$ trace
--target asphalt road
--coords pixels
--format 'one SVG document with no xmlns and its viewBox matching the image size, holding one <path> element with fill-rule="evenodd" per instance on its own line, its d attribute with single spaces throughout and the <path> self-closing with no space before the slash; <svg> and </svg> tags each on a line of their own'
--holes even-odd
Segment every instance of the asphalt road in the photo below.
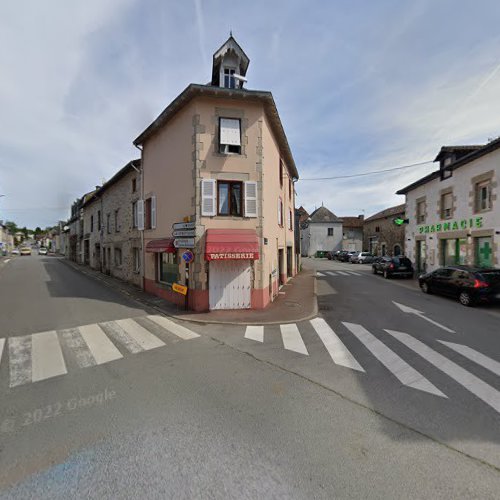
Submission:
<svg viewBox="0 0 500 500">
<path fill-rule="evenodd" d="M 498 346 L 494 339 L 499 320 L 494 310 L 463 310 L 451 301 L 421 296 L 417 291 L 355 269 L 358 274 L 319 277 L 321 318 L 335 330 L 364 372 L 334 363 L 310 322 L 296 325 L 308 354 L 284 348 L 302 349 L 294 327 L 269 326 L 264 328 L 262 341 L 245 337 L 246 327 L 190 324 L 160 327 L 154 321 L 155 313 L 52 258 L 33 256 L 13 259 L 0 270 L 0 339 L 7 338 L 0 353 L 0 498 L 353 498 L 497 498 L 500 484 L 497 411 L 392 338 L 383 329 L 399 330 L 417 338 L 499 389 L 498 377 L 438 345 L 438 339 L 465 344 L 498 360 Z M 395 351 L 447 397 L 402 385 L 362 342 L 346 330 L 345 323 L 361 325 Z M 425 311 L 427 316 L 456 331 L 453 335 L 422 319 L 400 311 L 391 300 Z M 118 331 L 116 325 L 131 328 L 137 342 Z M 318 266 L 332 270 L 336 265 L 322 260 Z M 63 357 L 54 356 L 59 344 Z M 62 373 L 47 379 L 58 368 Z"/>
</svg>

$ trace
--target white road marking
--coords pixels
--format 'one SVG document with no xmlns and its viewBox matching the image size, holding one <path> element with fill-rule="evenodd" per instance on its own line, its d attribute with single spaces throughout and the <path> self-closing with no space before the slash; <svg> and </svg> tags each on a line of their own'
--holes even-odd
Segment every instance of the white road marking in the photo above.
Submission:
<svg viewBox="0 0 500 500">
<path fill-rule="evenodd" d="M 104 330 L 107 335 L 115 340 L 126 348 L 130 353 L 135 354 L 144 351 L 144 348 L 133 338 L 119 326 L 117 325 L 115 321 L 110 321 L 108 322 L 100 323 L 101 328 Z"/>
<path fill-rule="evenodd" d="M 317 277 L 323 277 L 326 275 L 318 271 L 316 274 Z"/>
<path fill-rule="evenodd" d="M 83 338 L 80 334 L 77 328 L 72 328 L 60 332 L 59 334 L 63 343 L 68 349 L 76 360 L 76 362 L 80 368 L 85 368 L 95 366 L 96 362 L 93 356 Z"/>
<path fill-rule="evenodd" d="M 308 356 L 308 352 L 297 327 L 296 324 L 285 324 L 280 326 L 281 333 L 284 346 L 285 349 L 300 353 Z"/>
<path fill-rule="evenodd" d="M 347 272 L 339 271 L 338 271 L 337 270 L 338 274 L 346 276 L 350 276 L 349 275 Z"/>
<path fill-rule="evenodd" d="M 441 343 L 459 353 L 463 356 L 469 359 L 492 372 L 500 376 L 500 362 L 494 360 L 471 348 L 467 346 L 445 341 L 439 340 L 437 341 Z"/>
<path fill-rule="evenodd" d="M 357 272 L 351 271 L 346 271 L 352 275 L 359 276 L 361 276 L 361 274 Z"/>
<path fill-rule="evenodd" d="M 161 340 L 132 319 L 123 319 L 115 321 L 117 325 L 123 329 L 126 333 L 136 340 L 139 345 L 145 350 L 148 350 L 160 347 L 166 344 Z"/>
<path fill-rule="evenodd" d="M 0 341 L 0 362 L 1 364 L 3 350 L 5 342 L 5 338 L 1 338 Z"/>
<path fill-rule="evenodd" d="M 329 271 L 325 273 L 328 275 L 331 276 L 336 276 L 338 275 L 334 272 Z"/>
<path fill-rule="evenodd" d="M 407 313 L 414 314 L 419 317 L 450 333 L 455 333 L 455 331 L 450 329 L 447 327 L 425 316 L 423 312 L 402 304 L 392 301 L 394 305 L 396 305 L 402 312 Z"/>
<path fill-rule="evenodd" d="M 480 399 L 500 413 L 500 392 L 474 375 L 435 351 L 416 339 L 407 334 L 391 330 L 384 330 L 388 333 L 421 356 L 427 361 L 435 366 Z"/>
<path fill-rule="evenodd" d="M 363 372 L 365 371 L 359 364 L 335 333 L 326 322 L 323 318 L 315 318 L 309 321 L 322 341 L 335 364 L 339 365 Z"/>
<path fill-rule="evenodd" d="M 343 323 L 364 345 L 403 385 L 442 397 L 447 398 L 447 396 L 438 389 L 428 380 L 384 344 L 377 338 L 360 325 L 344 322 Z"/>
<path fill-rule="evenodd" d="M 163 316 L 157 315 L 153 315 L 146 317 L 175 335 L 185 340 L 196 338 L 200 336 L 200 335 L 174 322 Z"/>
<path fill-rule="evenodd" d="M 7 263 L 12 259 L 5 259 L 5 261 L 3 262 Z"/>
<path fill-rule="evenodd" d="M 48 331 L 32 335 L 32 382 L 34 382 L 57 376 L 66 374 L 67 371 L 64 359 L 56 331 Z"/>
<path fill-rule="evenodd" d="M 262 326 L 247 326 L 246 329 L 245 334 L 245 338 L 260 342 L 263 342 L 264 338 L 264 327 Z"/>
<path fill-rule="evenodd" d="M 10 387 L 13 387 L 25 384 L 31 382 L 31 371 L 32 367 L 31 360 L 31 355 L 32 339 L 30 334 L 26 336 L 18 337 L 12 337 L 8 338 L 10 374 Z"/>
<path fill-rule="evenodd" d="M 121 353 L 109 339 L 97 324 L 81 326 L 79 329 L 80 333 L 85 341 L 97 364 L 103 364 L 123 357 Z"/>
</svg>

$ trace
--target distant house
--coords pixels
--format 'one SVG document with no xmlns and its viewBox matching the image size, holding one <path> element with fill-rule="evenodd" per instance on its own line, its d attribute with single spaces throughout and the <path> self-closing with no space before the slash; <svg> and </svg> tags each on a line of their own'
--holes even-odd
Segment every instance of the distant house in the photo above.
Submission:
<svg viewBox="0 0 500 500">
<path fill-rule="evenodd" d="M 363 237 L 364 219 L 364 215 L 357 216 L 345 216 L 341 217 L 343 231 L 342 250 L 349 251 L 363 251 Z"/>
<path fill-rule="evenodd" d="M 395 256 L 399 255 L 403 253 L 405 237 L 405 230 L 404 226 L 398 226 L 394 223 L 394 219 L 399 218 L 405 219 L 405 204 L 401 204 L 381 211 L 367 218 L 364 222 L 364 248 L 374 255 L 382 256 L 386 255 Z"/>
<path fill-rule="evenodd" d="M 302 256 L 314 256 L 319 252 L 334 251 L 342 249 L 342 220 L 325 207 L 322 206 L 311 213 L 310 217 L 304 223 L 304 228 L 302 232 Z"/>
</svg>

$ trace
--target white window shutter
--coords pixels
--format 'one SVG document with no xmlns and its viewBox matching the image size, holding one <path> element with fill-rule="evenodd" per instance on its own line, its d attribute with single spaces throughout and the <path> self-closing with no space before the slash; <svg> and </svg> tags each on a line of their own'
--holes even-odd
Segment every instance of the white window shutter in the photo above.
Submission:
<svg viewBox="0 0 500 500">
<path fill-rule="evenodd" d="M 244 184 L 244 199 L 245 217 L 257 217 L 257 182 L 253 181 L 246 181 Z"/>
<path fill-rule="evenodd" d="M 241 146 L 240 121 L 237 119 L 220 118 L 220 144 L 225 145 L 230 145 Z"/>
<path fill-rule="evenodd" d="M 278 225 L 281 225 L 282 223 L 282 213 L 281 215 L 282 207 L 281 200 L 282 199 L 278 198 Z"/>
<path fill-rule="evenodd" d="M 203 179 L 201 182 L 201 199 L 202 206 L 201 208 L 202 216 L 216 216 L 216 179 Z"/>
<path fill-rule="evenodd" d="M 138 200 L 137 203 L 137 228 L 140 230 L 144 230 L 144 200 Z"/>
<path fill-rule="evenodd" d="M 157 223 L 157 219 L 156 200 L 156 196 L 152 196 L 151 199 L 151 228 L 154 229 L 156 228 Z"/>
</svg>

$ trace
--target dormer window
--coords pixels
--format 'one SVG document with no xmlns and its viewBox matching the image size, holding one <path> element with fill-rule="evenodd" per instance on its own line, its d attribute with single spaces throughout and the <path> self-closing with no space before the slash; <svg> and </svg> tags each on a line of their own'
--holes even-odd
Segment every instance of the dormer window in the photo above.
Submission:
<svg viewBox="0 0 500 500">
<path fill-rule="evenodd" d="M 232 89 L 236 88 L 236 80 L 234 76 L 235 72 L 235 70 L 230 68 L 224 68 L 224 87 L 227 88 L 232 88 Z"/>
</svg>

